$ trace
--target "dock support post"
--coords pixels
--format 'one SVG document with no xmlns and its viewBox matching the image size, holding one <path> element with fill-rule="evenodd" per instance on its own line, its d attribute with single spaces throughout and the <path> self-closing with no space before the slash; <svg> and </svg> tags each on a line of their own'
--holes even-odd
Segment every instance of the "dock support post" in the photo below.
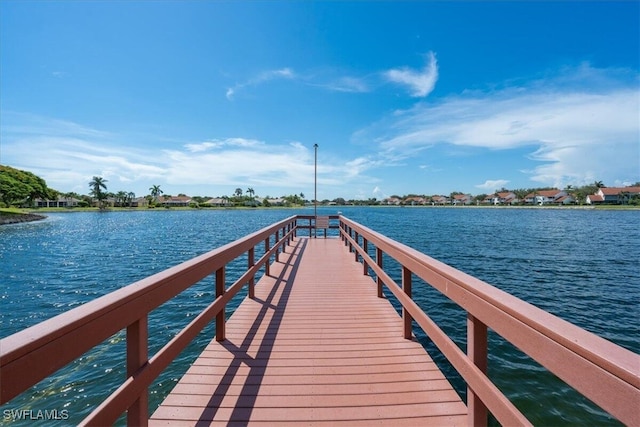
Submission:
<svg viewBox="0 0 640 427">
<path fill-rule="evenodd" d="M 148 318 L 146 315 L 127 327 L 126 332 L 127 360 L 127 376 L 131 377 L 144 365 L 148 362 Z M 144 389 L 136 401 L 127 409 L 127 425 L 132 426 L 148 426 L 148 389 Z"/>
<path fill-rule="evenodd" d="M 381 269 L 383 268 L 383 253 L 381 249 L 380 248 L 376 248 L 376 259 L 378 267 Z M 380 298 L 384 297 L 383 296 L 383 284 L 382 280 L 378 274 L 377 276 L 377 281 L 376 279 L 377 287 L 377 296 Z"/>
<path fill-rule="evenodd" d="M 216 341 L 220 342 L 225 340 L 226 336 L 225 326 L 226 318 L 225 311 L 226 311 L 224 306 L 221 311 L 216 315 Z M 224 266 L 216 271 L 216 298 L 217 298 L 225 294 L 225 268 Z"/>
<path fill-rule="evenodd" d="M 483 372 L 487 373 L 488 361 L 487 326 L 469 313 L 467 315 L 467 354 L 470 360 Z M 472 390 L 468 387 L 467 396 L 468 418 L 468 425 L 476 427 L 486 427 L 488 423 L 488 412 L 487 408 L 484 404 Z"/>
<path fill-rule="evenodd" d="M 402 269 L 402 287 L 405 294 L 410 298 L 412 297 L 412 272 L 407 268 L 403 266 Z M 405 307 L 404 306 L 402 310 L 403 326 L 403 333 L 405 339 L 412 339 L 412 321 L 413 319 Z"/>
<path fill-rule="evenodd" d="M 252 299 L 255 297 L 255 275 L 252 275 L 250 279 L 249 278 L 248 289 L 248 297 Z M 248 252 L 248 269 L 251 269 L 255 264 L 255 249 L 253 246 Z"/>
</svg>

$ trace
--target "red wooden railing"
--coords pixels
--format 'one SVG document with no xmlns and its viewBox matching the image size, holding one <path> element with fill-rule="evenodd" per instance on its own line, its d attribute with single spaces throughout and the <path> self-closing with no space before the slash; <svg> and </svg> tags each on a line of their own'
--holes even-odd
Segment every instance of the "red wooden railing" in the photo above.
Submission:
<svg viewBox="0 0 640 427">
<path fill-rule="evenodd" d="M 469 425 L 486 425 L 488 410 L 504 425 L 529 425 L 528 421 L 487 377 L 487 329 L 491 328 L 612 415 L 628 425 L 640 425 L 640 356 L 592 334 L 470 276 L 341 216 L 339 222 L 340 236 L 355 254 L 356 261 L 362 260 L 364 275 L 371 270 L 376 274 L 378 296 L 382 297 L 385 285 L 403 306 L 404 336 L 411 339 L 413 320 L 420 326 L 457 370 L 468 385 Z M 8 401 L 123 329 L 127 336 L 127 377 L 122 385 L 83 421 L 84 425 L 110 425 L 126 410 L 128 425 L 147 425 L 147 389 L 160 374 L 209 322 L 216 318 L 216 339 L 224 340 L 225 306 L 246 283 L 249 287 L 248 294 L 253 297 L 254 276 L 264 266 L 267 275 L 271 258 L 284 251 L 298 229 L 309 229 L 310 236 L 315 225 L 313 216 L 294 216 L 191 260 L 137 282 L 6 338 L 0 340 L 0 404 Z M 150 358 L 147 353 L 148 343 L 147 321 L 149 313 L 184 290 L 208 276 L 215 276 L 216 299 L 167 344 Z M 416 275 L 468 311 L 468 337 L 466 354 L 411 300 L 411 280 Z M 225 265 L 247 253 L 247 270 L 230 287 L 226 286 Z M 395 259 L 402 267 L 402 285 L 397 285 L 382 268 L 384 255 Z M 264 242 L 264 256 L 255 261 L 255 248 Z M 375 260 L 369 254 L 369 244 L 375 247 Z"/>
<path fill-rule="evenodd" d="M 268 275 L 271 258 L 285 251 L 296 230 L 296 217 L 293 216 L 233 242 L 162 272 L 151 276 L 5 338 L 0 341 L 0 405 L 7 402 L 33 385 L 75 360 L 119 331 L 126 329 L 127 377 L 123 384 L 83 421 L 83 425 L 112 425 L 126 410 L 128 425 L 148 425 L 148 405 L 147 388 L 209 322 L 216 318 L 216 338 L 224 341 L 225 306 L 246 283 L 249 287 L 249 296 L 253 297 L 254 276 L 263 265 Z M 149 359 L 147 352 L 148 344 L 147 318 L 150 312 L 194 284 L 211 275 L 215 276 L 216 299 L 168 343 Z M 225 282 L 225 266 L 246 252 L 249 267 L 236 282 L 227 288 Z M 255 248 L 264 242 L 264 255 L 258 260 L 254 260 Z"/>
<path fill-rule="evenodd" d="M 531 305 L 478 279 L 466 274 L 346 218 L 340 217 L 340 236 L 355 255 L 355 260 L 363 262 L 365 275 L 371 269 L 377 277 L 378 295 L 383 297 L 383 285 L 390 290 L 402 306 L 405 338 L 412 338 L 412 319 L 416 322 L 441 351 L 466 382 L 468 390 L 469 425 L 479 426 L 487 424 L 487 411 L 491 412 L 502 425 L 531 425 L 528 421 L 490 380 L 486 375 L 488 354 L 487 331 L 489 327 L 606 411 L 627 425 L 640 426 L 640 356 Z M 411 280 L 413 275 L 420 278 L 467 311 L 467 350 L 466 354 L 425 314 L 411 298 Z M 391 257 L 402 266 L 402 285 L 394 282 L 383 269 L 383 254 Z M 375 245 L 375 259 L 369 255 L 369 245 Z"/>
</svg>

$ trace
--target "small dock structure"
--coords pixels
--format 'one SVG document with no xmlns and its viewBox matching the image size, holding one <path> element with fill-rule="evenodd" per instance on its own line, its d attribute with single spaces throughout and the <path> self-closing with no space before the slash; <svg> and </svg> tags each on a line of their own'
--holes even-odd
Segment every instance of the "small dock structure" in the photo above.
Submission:
<svg viewBox="0 0 640 427">
<path fill-rule="evenodd" d="M 492 286 L 340 215 L 321 219 L 311 216 L 292 216 L 231 243 L 111 293 L 20 332 L 0 340 L 0 403 L 5 403 L 121 330 L 126 330 L 126 377 L 121 385 L 80 424 L 85 425 L 110 425 L 126 412 L 127 425 L 178 426 L 226 425 L 395 425 L 487 425 L 489 412 L 503 425 L 532 425 L 495 385 L 487 374 L 489 329 L 498 334 L 626 425 L 640 425 L 640 356 L 554 316 Z M 182 330 L 153 355 L 147 354 L 149 313 L 201 280 L 212 280 L 216 298 Z M 417 276 L 466 311 L 467 349 L 461 349 L 412 299 L 412 280 Z M 215 321 L 215 336 L 157 409 L 148 407 L 148 388 L 188 344 L 209 324 Z M 462 400 L 413 334 L 414 329 L 421 328 L 467 384 L 466 402 Z M 246 258 L 246 270 L 228 284 L 226 265 Z M 246 287 L 248 295 L 232 313 L 227 313 L 229 301 Z M 399 277 L 391 277 L 384 265 L 391 258 L 401 269 Z M 337 232 L 327 238 L 326 230 Z M 388 301 L 393 294 L 395 306 Z"/>
<path fill-rule="evenodd" d="M 183 425 L 232 423 L 258 425 L 316 424 L 331 425 L 466 425 L 467 408 L 418 341 L 404 339 L 402 320 L 387 299 L 377 298 L 375 282 L 346 254 L 347 250 L 339 239 L 296 238 L 277 263 L 271 265 L 271 274 L 257 282 L 255 297 L 244 301 L 227 322 L 225 340 L 213 340 L 149 420 L 152 426 L 171 425 L 176 422 Z"/>
</svg>

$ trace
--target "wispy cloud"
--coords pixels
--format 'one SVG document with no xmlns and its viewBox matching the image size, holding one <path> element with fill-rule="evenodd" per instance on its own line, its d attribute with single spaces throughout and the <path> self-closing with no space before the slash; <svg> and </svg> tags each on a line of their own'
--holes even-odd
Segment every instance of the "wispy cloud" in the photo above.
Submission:
<svg viewBox="0 0 640 427">
<path fill-rule="evenodd" d="M 509 182 L 508 180 L 488 180 L 483 183 L 484 184 L 479 184 L 474 187 L 479 188 L 489 192 L 493 192 L 502 188 L 506 186 Z"/>
<path fill-rule="evenodd" d="M 288 68 L 283 68 L 281 69 L 264 71 L 258 75 L 242 83 L 239 83 L 232 87 L 227 89 L 226 94 L 227 99 L 232 100 L 239 90 L 252 86 L 256 86 L 275 79 L 292 79 L 296 78 L 296 75 L 292 69 Z"/>
<path fill-rule="evenodd" d="M 263 195 L 279 196 L 293 192 L 308 192 L 314 185 L 314 154 L 312 145 L 298 141 L 276 144 L 254 139 L 238 137 L 207 140 L 203 142 L 173 142 L 164 147 L 157 147 L 150 143 L 141 144 L 137 137 L 100 131 L 69 122 L 39 116 L 2 112 L 2 122 L 9 125 L 1 127 L 2 149 L 2 162 L 11 166 L 30 171 L 44 178 L 49 186 L 64 192 L 75 191 L 85 195 L 88 191 L 88 181 L 96 174 L 107 179 L 110 192 L 124 190 L 147 195 L 150 185 L 160 185 L 168 192 L 182 192 L 193 195 L 227 195 L 231 187 L 252 185 Z M 339 189 L 346 184 L 359 181 L 362 173 L 371 167 L 368 159 L 334 159 L 318 166 L 318 181 L 326 189 L 333 187 Z M 138 148 L 127 142 L 134 139 Z"/>
<path fill-rule="evenodd" d="M 431 93 L 435 87 L 436 82 L 438 78 L 438 70 L 437 61 L 434 53 L 430 52 L 425 55 L 426 64 L 423 69 L 419 71 L 415 71 L 405 67 L 388 70 L 384 74 L 387 79 L 392 82 L 404 85 L 409 87 L 412 96 L 417 97 L 424 97 Z"/>
<path fill-rule="evenodd" d="M 553 77 L 495 91 L 469 92 L 432 103 L 421 102 L 408 110 L 397 112 L 374 126 L 363 134 L 370 139 L 376 140 L 383 151 L 397 155 L 413 156 L 419 149 L 439 144 L 447 144 L 491 150 L 503 150 L 531 147 L 530 158 L 540 163 L 531 170 L 525 172 L 532 180 L 544 185 L 557 186 L 586 183 L 595 178 L 604 179 L 615 176 L 638 177 L 640 92 L 638 88 L 638 73 L 627 70 L 596 69 L 584 64 L 576 69 L 566 69 Z"/>
</svg>

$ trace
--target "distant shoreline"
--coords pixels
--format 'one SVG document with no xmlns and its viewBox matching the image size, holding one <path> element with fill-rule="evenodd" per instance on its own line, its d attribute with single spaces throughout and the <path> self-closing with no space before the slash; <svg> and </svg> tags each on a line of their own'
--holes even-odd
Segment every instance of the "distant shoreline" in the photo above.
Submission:
<svg viewBox="0 0 640 427">
<path fill-rule="evenodd" d="M 457 206 L 427 205 L 335 205 L 331 206 L 317 205 L 320 210 L 334 209 L 338 211 L 364 207 L 377 208 L 423 209 L 520 209 L 563 210 L 615 210 L 619 211 L 640 210 L 640 206 L 626 205 L 568 205 L 564 206 L 548 205 L 518 205 L 514 206 L 508 205 L 461 205 Z M 313 209 L 313 205 L 308 206 L 295 206 L 247 207 L 243 206 L 233 207 L 202 207 L 198 208 L 188 207 L 174 207 L 165 209 L 133 208 L 124 207 L 120 208 L 110 208 L 101 212 L 146 212 L 150 211 L 163 212 L 193 210 L 193 211 L 210 210 L 224 210 L 229 211 L 236 210 L 240 211 L 249 210 L 282 209 L 286 210 L 303 209 Z M 6 224 L 41 220 L 47 217 L 30 210 L 26 213 L 4 214 L 0 213 L 0 225 Z M 101 211 L 96 208 L 38 208 L 36 212 L 51 213 L 97 212 Z M 23 218 L 12 218 L 23 215 Z"/>
</svg>

